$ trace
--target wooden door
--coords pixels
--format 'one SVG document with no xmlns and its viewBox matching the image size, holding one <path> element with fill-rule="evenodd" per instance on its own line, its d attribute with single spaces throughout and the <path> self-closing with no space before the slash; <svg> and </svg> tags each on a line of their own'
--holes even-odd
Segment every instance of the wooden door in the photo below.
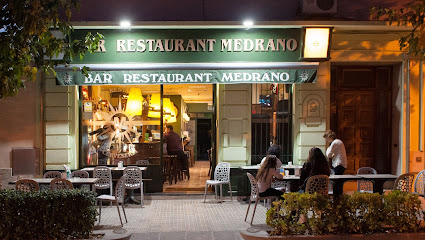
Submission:
<svg viewBox="0 0 425 240">
<path fill-rule="evenodd" d="M 357 169 L 364 166 L 373 167 L 374 163 L 375 145 L 374 141 L 375 137 L 375 132 L 374 127 L 376 123 L 375 96 L 374 91 L 366 91 L 340 91 L 337 93 L 338 115 L 338 138 L 342 140 L 346 148 L 348 165 L 345 174 L 352 174 L 356 173 Z"/>
</svg>

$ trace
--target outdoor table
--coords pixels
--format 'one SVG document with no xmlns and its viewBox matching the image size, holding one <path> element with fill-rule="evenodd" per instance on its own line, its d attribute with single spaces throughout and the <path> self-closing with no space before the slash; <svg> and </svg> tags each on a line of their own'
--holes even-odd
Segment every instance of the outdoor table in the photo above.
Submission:
<svg viewBox="0 0 425 240">
<path fill-rule="evenodd" d="M 91 189 L 92 189 L 92 185 L 99 179 L 97 178 L 67 178 L 73 185 L 80 186 L 86 184 L 90 184 Z M 27 178 L 35 181 L 40 185 L 49 185 L 53 178 Z M 19 180 L 17 180 L 9 182 L 9 184 L 17 184 L 15 183 Z"/>
<path fill-rule="evenodd" d="M 386 181 L 392 181 L 396 180 L 398 176 L 390 174 L 360 174 L 356 176 L 358 176 L 362 177 L 362 180 L 369 180 L 373 182 L 373 191 L 374 193 L 377 192 L 381 194 L 383 194 L 383 186 Z"/>
</svg>

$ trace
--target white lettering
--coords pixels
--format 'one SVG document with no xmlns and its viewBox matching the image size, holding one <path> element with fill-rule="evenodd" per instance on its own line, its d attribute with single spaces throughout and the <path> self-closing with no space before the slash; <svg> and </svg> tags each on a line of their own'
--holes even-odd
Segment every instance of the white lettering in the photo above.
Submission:
<svg viewBox="0 0 425 240">
<path fill-rule="evenodd" d="M 161 52 L 162 52 L 166 51 L 164 49 L 164 47 L 162 42 L 159 38 L 156 42 L 155 51 L 158 51 L 158 47 Z"/>
<path fill-rule="evenodd" d="M 146 42 L 149 46 L 149 52 L 152 52 L 153 50 L 153 45 L 155 41 L 154 39 L 147 39 Z"/>
<path fill-rule="evenodd" d="M 282 51 L 285 51 L 286 50 L 285 45 L 286 39 L 278 39 L 277 41 L 278 45 L 277 43 L 277 50 L 275 51 L 279 51 L 279 46 L 283 47 L 282 48 Z"/>
<path fill-rule="evenodd" d="M 94 79 L 93 82 L 94 83 L 98 83 L 96 82 L 100 83 L 103 83 L 103 81 L 100 75 L 101 74 L 96 74 Z"/>
<path fill-rule="evenodd" d="M 273 72 L 271 74 L 271 80 L 274 81 L 279 81 L 279 73 Z"/>
<path fill-rule="evenodd" d="M 212 75 L 212 73 L 204 73 L 204 74 L 206 77 L 206 82 L 210 82 L 210 78 Z"/>
<path fill-rule="evenodd" d="M 221 81 L 223 82 L 226 81 L 233 81 L 233 77 L 232 73 L 224 73 Z"/>
<path fill-rule="evenodd" d="M 230 39 L 221 39 L 221 52 L 224 52 L 227 47 L 229 49 L 226 51 L 229 51 L 227 52 L 232 51 L 232 46 L 231 44 L 232 40 Z"/>
<path fill-rule="evenodd" d="M 234 39 L 234 51 L 238 51 L 236 52 L 242 51 L 242 39 Z"/>
<path fill-rule="evenodd" d="M 137 46 L 138 46 L 137 50 L 138 52 L 142 52 L 146 51 L 146 47 L 144 43 L 144 40 L 140 39 L 137 41 Z"/>
<path fill-rule="evenodd" d="M 264 40 L 262 39 L 255 39 L 255 50 L 256 52 L 260 51 L 264 51 L 264 48 L 263 43 L 264 45 Z"/>
<path fill-rule="evenodd" d="M 124 80 L 123 83 L 132 83 L 132 76 L 133 75 L 124 73 L 123 76 Z"/>
<path fill-rule="evenodd" d="M 280 80 L 283 81 L 288 81 L 289 79 L 289 74 L 286 72 L 282 73 L 280 76 Z"/>
<path fill-rule="evenodd" d="M 92 83 L 93 81 L 92 74 L 87 74 L 87 77 L 86 75 L 84 83 Z"/>
<path fill-rule="evenodd" d="M 125 40 L 117 40 L 117 52 L 126 52 L 125 45 Z"/>
<path fill-rule="evenodd" d="M 182 74 L 176 74 L 175 81 L 176 82 L 184 82 L 184 81 L 183 78 L 184 80 L 184 75 Z"/>
<path fill-rule="evenodd" d="M 103 75 L 104 81 L 104 83 L 111 83 L 112 85 L 112 75 L 108 73 L 104 73 Z"/>
<path fill-rule="evenodd" d="M 297 41 L 294 39 L 289 39 L 287 42 L 286 46 L 289 51 L 295 51 L 297 48 Z"/>
<path fill-rule="evenodd" d="M 209 52 L 213 52 L 213 47 L 216 42 L 216 40 L 214 39 L 207 39 L 208 45 L 208 50 Z"/>
<path fill-rule="evenodd" d="M 266 49 L 266 51 L 270 51 L 271 48 L 271 51 L 276 51 L 274 40 L 275 39 L 269 39 L 268 42 Z"/>
<path fill-rule="evenodd" d="M 207 40 L 203 39 L 197 39 L 197 50 L 198 52 L 201 48 L 204 53 L 206 50 L 206 43 L 205 41 Z"/>
<path fill-rule="evenodd" d="M 148 83 L 149 82 L 149 78 L 148 74 L 142 74 L 142 80 L 140 80 L 144 83 Z"/>
<path fill-rule="evenodd" d="M 136 51 L 135 44 L 135 40 L 127 40 L 128 50 L 130 52 L 134 52 Z"/>
<path fill-rule="evenodd" d="M 106 52 L 106 49 L 104 45 L 105 44 L 105 40 L 101 40 L 103 39 L 99 40 L 98 47 L 99 48 L 95 51 L 98 52 Z"/>
<path fill-rule="evenodd" d="M 248 39 L 244 39 L 244 51 L 252 51 L 254 48 L 254 44 L 252 40 Z"/>
<path fill-rule="evenodd" d="M 175 42 L 175 46 L 176 44 L 175 49 L 176 47 L 175 51 L 177 52 L 181 51 L 183 52 L 185 51 L 183 45 L 184 40 L 182 39 L 176 39 Z"/>
<path fill-rule="evenodd" d="M 174 41 L 169 39 L 165 39 L 165 45 L 164 43 L 165 47 L 165 51 L 167 52 L 169 52 L 173 51 L 174 45 Z"/>
<path fill-rule="evenodd" d="M 191 49 L 190 51 L 194 52 L 197 51 L 193 41 L 192 39 L 189 39 L 188 42 L 186 49 L 186 51 L 189 51 L 189 48 Z"/>
</svg>

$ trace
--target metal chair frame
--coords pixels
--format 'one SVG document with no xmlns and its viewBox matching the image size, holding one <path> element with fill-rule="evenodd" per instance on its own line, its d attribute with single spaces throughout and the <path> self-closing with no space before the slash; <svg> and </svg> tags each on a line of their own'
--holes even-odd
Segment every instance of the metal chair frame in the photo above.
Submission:
<svg viewBox="0 0 425 240">
<path fill-rule="evenodd" d="M 93 186 L 93 191 L 96 191 L 96 189 L 109 189 L 110 191 L 110 195 L 113 195 L 113 191 L 112 176 L 111 169 L 107 167 L 102 166 L 98 166 L 94 168 L 93 173 L 93 177 L 95 178 L 99 178 Z"/>
<path fill-rule="evenodd" d="M 369 180 L 358 180 L 357 183 L 357 191 L 362 192 L 366 192 L 373 193 L 373 182 Z M 362 167 L 358 169 L 357 174 L 377 174 L 377 172 L 374 168 L 370 167 Z"/>
<path fill-rule="evenodd" d="M 396 179 L 393 190 L 398 190 L 404 192 L 411 192 L 414 179 L 415 175 L 414 173 L 406 173 L 401 175 Z"/>
<path fill-rule="evenodd" d="M 49 171 L 45 173 L 44 172 L 43 178 L 62 178 L 62 173 L 59 171 Z"/>
<path fill-rule="evenodd" d="M 61 190 L 74 189 L 74 188 L 72 184 L 69 180 L 65 179 L 54 178 L 50 183 L 50 189 L 53 190 Z"/>
<path fill-rule="evenodd" d="M 15 190 L 20 191 L 29 192 L 33 191 L 37 191 L 40 189 L 39 184 L 35 181 L 31 179 L 19 179 L 15 184 Z"/>
<path fill-rule="evenodd" d="M 326 196 L 328 196 L 329 190 L 329 177 L 326 175 L 313 175 L 315 176 L 310 176 L 307 181 L 306 186 L 305 192 L 311 194 L 316 192 L 322 194 Z"/>
<path fill-rule="evenodd" d="M 139 167 L 133 166 L 129 166 L 124 169 L 124 174 L 128 175 L 127 176 L 124 185 L 126 189 L 140 189 L 141 193 L 141 206 L 143 205 L 144 197 L 143 186 L 142 175 L 142 171 Z"/>
</svg>

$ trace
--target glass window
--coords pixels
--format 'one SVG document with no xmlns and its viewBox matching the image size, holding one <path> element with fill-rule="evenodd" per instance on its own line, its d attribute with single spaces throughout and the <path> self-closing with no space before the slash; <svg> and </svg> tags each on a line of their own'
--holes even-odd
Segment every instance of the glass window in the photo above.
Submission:
<svg viewBox="0 0 425 240">
<path fill-rule="evenodd" d="M 145 165 L 154 161 L 159 161 L 160 153 L 160 107 L 159 103 L 160 95 L 160 85 L 139 85 L 125 86 L 111 85 L 109 86 L 82 86 L 82 112 L 81 116 L 82 120 L 81 134 L 82 144 L 82 166 L 93 165 L 116 165 L 119 161 L 123 161 L 125 165 L 134 164 L 138 164 Z"/>
<path fill-rule="evenodd" d="M 281 146 L 281 154 L 280 158 L 282 162 L 292 161 L 292 108 L 292 85 L 282 84 L 252 84 L 252 125 L 251 162 L 253 165 L 261 163 L 262 158 L 266 156 L 266 152 L 270 145 L 275 144 Z"/>
</svg>

